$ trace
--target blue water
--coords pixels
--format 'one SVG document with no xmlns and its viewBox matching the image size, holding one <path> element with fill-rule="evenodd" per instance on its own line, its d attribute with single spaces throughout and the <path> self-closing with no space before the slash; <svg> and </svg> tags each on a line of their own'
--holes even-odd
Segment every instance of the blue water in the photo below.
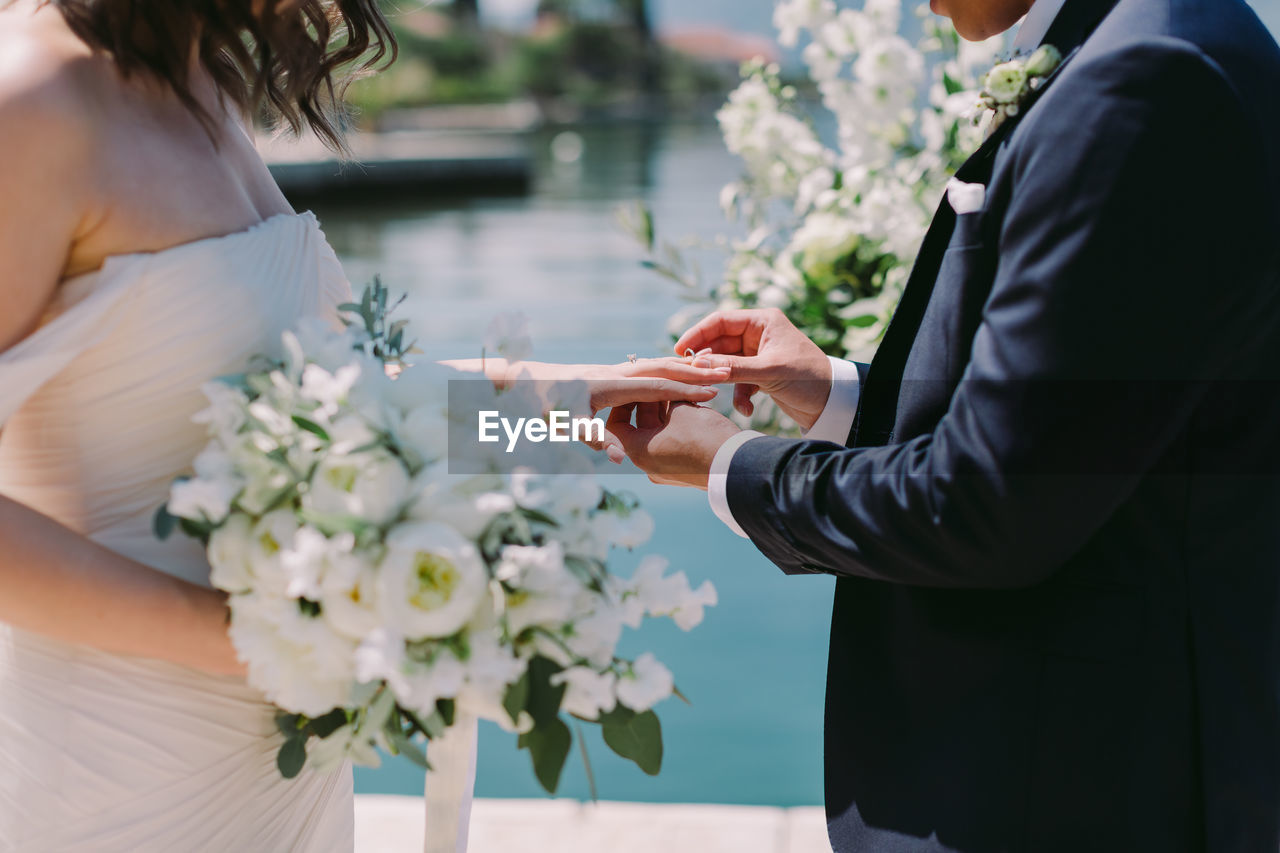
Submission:
<svg viewBox="0 0 1280 853">
<path fill-rule="evenodd" d="M 486 325 L 496 311 L 519 310 L 531 317 L 537 358 L 556 361 L 622 361 L 628 353 L 659 354 L 666 318 L 682 304 L 674 288 L 637 266 L 637 248 L 613 226 L 613 209 L 621 202 L 642 198 L 654 206 L 661 229 L 674 238 L 695 232 L 710 237 L 720 224 L 716 194 L 737 171 L 713 127 L 693 125 L 586 131 L 583 162 L 565 167 L 541 155 L 534 190 L 526 197 L 502 199 L 420 199 L 359 208 L 316 210 L 355 283 L 379 272 L 391 288 L 412 294 L 406 309 L 428 353 L 442 357 L 475 357 Z M 787 578 L 712 516 L 703 493 L 659 487 L 635 475 L 613 475 L 610 486 L 634 491 L 656 519 L 658 532 L 644 551 L 665 554 L 696 583 L 710 578 L 721 597 L 701 627 L 686 635 L 665 621 L 628 634 L 623 652 L 653 651 L 671 667 L 693 706 L 672 699 L 659 708 L 667 746 L 663 773 L 654 779 L 611 754 L 593 727 L 583 727 L 601 798 L 614 800 L 792 805 L 821 803 L 821 728 L 831 584 L 821 577 Z M 514 737 L 486 723 L 481 738 L 477 791 L 483 797 L 544 797 Z M 419 794 L 423 772 L 398 758 L 375 770 L 357 770 L 358 792 Z M 575 751 L 566 770 L 561 795 L 586 799 L 588 790 L 580 755 Z M 623 555 L 616 565 L 627 571 L 637 555 Z"/>
</svg>

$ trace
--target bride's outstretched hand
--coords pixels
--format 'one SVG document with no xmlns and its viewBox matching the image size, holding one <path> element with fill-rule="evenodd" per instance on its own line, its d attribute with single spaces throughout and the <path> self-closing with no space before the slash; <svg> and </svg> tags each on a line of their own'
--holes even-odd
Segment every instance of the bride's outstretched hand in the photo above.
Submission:
<svg viewBox="0 0 1280 853">
<path fill-rule="evenodd" d="M 732 370 L 727 367 L 692 366 L 690 358 L 665 357 L 638 359 L 613 365 L 555 364 L 528 362 L 511 365 L 517 376 L 540 381 L 586 382 L 592 415 L 603 410 L 642 403 L 665 404 L 676 402 L 707 403 L 718 395 L 713 386 L 728 381 Z M 621 463 L 625 458 L 621 440 L 606 430 L 605 441 L 590 443 L 595 449 L 605 451 L 611 461 Z"/>
</svg>

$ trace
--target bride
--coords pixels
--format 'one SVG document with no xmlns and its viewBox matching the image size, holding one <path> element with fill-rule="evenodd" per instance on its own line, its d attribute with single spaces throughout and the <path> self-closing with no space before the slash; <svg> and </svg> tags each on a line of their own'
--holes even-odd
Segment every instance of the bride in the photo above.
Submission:
<svg viewBox="0 0 1280 853">
<path fill-rule="evenodd" d="M 193 539 L 156 540 L 149 519 L 204 443 L 204 430 L 190 418 L 202 408 L 201 383 L 240 368 L 304 315 L 332 313 L 351 290 L 313 215 L 294 213 L 256 154 L 243 117 L 266 106 L 287 123 L 342 145 L 333 92 L 342 90 L 342 69 L 394 56 L 394 42 L 374 0 L 221 0 L 179 5 L 165 0 L 0 0 L 0 300 L 0 708 L 0 851 L 350 850 L 353 844 L 351 771 L 280 779 L 272 709 L 248 686 L 227 634 L 226 599 L 208 585 L 208 566 Z M 612 367 L 574 368 L 532 365 L 536 376 L 586 378 L 597 408 L 640 398 L 708 400 L 721 376 L 674 361 L 658 360 Z M 509 366 L 490 360 L 491 370 L 504 376 Z"/>
</svg>

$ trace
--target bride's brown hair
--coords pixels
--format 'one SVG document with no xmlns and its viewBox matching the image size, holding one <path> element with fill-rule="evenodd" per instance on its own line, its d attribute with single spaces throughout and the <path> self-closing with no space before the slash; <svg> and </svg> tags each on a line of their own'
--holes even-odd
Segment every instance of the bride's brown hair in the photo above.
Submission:
<svg viewBox="0 0 1280 853">
<path fill-rule="evenodd" d="M 210 73 L 221 94 L 247 111 L 266 112 L 287 123 L 295 133 L 308 126 L 332 148 L 343 149 L 345 117 L 342 106 L 345 89 L 354 76 L 395 59 L 396 42 L 377 0 L 104 0 L 46 0 L 60 10 L 71 29 L 91 47 L 111 54 L 123 74 L 147 73 L 168 84 L 187 107 L 212 129 L 212 118 L 192 94 L 190 74 L 195 59 Z"/>
</svg>

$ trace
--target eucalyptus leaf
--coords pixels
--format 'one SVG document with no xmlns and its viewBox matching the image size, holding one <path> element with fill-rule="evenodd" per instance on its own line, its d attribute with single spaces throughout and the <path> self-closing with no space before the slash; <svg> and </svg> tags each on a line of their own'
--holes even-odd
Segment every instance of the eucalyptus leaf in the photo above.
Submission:
<svg viewBox="0 0 1280 853">
<path fill-rule="evenodd" d="M 286 740 L 279 750 L 277 757 L 277 766 L 282 776 L 287 779 L 295 778 L 301 772 L 306 760 L 305 736 L 298 736 L 293 738 Z"/>
<path fill-rule="evenodd" d="M 162 541 L 166 540 L 173 532 L 177 524 L 177 519 L 167 510 L 167 504 L 159 506 L 153 518 L 153 531 L 156 537 Z"/>
<path fill-rule="evenodd" d="M 567 725 L 561 719 L 557 718 L 539 726 L 519 737 L 518 746 L 529 750 L 536 778 L 547 793 L 554 795 L 557 791 L 560 778 L 572 745 L 572 735 Z"/>
<path fill-rule="evenodd" d="M 551 685 L 551 678 L 562 671 L 563 667 L 546 657 L 537 656 L 530 661 L 526 675 L 529 680 L 529 696 L 525 706 L 536 726 L 549 725 L 552 721 L 557 719 L 562 701 L 567 688 L 567 684 Z"/>
<path fill-rule="evenodd" d="M 313 434 L 325 441 L 330 441 L 330 435 L 324 428 L 317 423 L 311 420 L 295 414 L 292 418 L 293 422 L 301 429 Z"/>
<path fill-rule="evenodd" d="M 618 755 L 634 762 L 647 774 L 653 776 L 660 772 L 663 758 L 663 745 L 660 721 L 652 710 L 637 714 L 620 706 L 612 714 L 601 716 L 602 733 L 606 744 Z"/>
<path fill-rule="evenodd" d="M 504 708 L 507 712 L 513 724 L 519 724 L 519 715 L 527 706 L 530 694 L 530 676 L 527 670 L 517 682 L 508 686 L 503 702 Z"/>
</svg>

